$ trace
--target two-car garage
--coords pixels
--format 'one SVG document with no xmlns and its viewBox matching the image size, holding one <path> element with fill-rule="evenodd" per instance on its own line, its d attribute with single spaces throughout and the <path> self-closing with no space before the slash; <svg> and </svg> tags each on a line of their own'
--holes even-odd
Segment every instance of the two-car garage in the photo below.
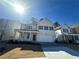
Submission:
<svg viewBox="0 0 79 59">
<path fill-rule="evenodd" d="M 35 41 L 40 42 L 54 42 L 55 40 L 55 36 L 51 35 L 47 35 L 39 34 L 37 36 L 37 40 Z"/>
</svg>

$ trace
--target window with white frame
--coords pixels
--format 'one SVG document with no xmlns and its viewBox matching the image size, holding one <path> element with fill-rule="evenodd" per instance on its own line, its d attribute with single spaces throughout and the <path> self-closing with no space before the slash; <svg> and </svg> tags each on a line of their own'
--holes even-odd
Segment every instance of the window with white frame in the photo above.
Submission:
<svg viewBox="0 0 79 59">
<path fill-rule="evenodd" d="M 28 26 L 28 29 L 31 30 L 32 30 L 32 26 Z"/>
<path fill-rule="evenodd" d="M 63 29 L 63 32 L 68 33 L 68 29 Z"/>
<path fill-rule="evenodd" d="M 42 30 L 43 30 L 43 26 L 39 26 L 39 29 Z"/>
<path fill-rule="evenodd" d="M 53 27 L 49 27 L 49 30 L 53 30 Z"/>
<path fill-rule="evenodd" d="M 48 26 L 44 26 L 44 30 L 48 30 Z"/>
</svg>

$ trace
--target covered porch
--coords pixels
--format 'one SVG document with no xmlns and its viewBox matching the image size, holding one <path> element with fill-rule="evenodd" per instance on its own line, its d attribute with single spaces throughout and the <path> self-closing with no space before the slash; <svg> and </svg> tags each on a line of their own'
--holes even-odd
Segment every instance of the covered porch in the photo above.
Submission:
<svg viewBox="0 0 79 59">
<path fill-rule="evenodd" d="M 79 43 L 79 34 L 63 34 L 65 35 L 61 35 L 61 40 L 69 43 Z M 58 39 L 60 39 L 59 37 Z"/>
<path fill-rule="evenodd" d="M 15 33 L 14 37 L 15 35 L 15 40 L 22 41 L 29 41 L 36 42 L 37 36 L 38 31 L 36 30 L 31 30 L 27 31 L 29 30 L 18 29 L 16 31 L 15 29 Z"/>
</svg>

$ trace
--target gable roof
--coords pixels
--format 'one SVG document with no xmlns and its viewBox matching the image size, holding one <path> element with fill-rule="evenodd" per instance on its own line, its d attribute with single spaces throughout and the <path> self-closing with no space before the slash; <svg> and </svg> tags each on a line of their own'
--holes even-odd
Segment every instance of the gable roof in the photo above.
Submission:
<svg viewBox="0 0 79 59">
<path fill-rule="evenodd" d="M 79 23 L 78 23 L 73 26 L 71 27 L 75 28 L 79 28 Z"/>
<path fill-rule="evenodd" d="M 72 28 L 66 24 L 63 25 L 55 28 L 55 30 L 58 30 L 65 26 L 69 28 Z"/>
<path fill-rule="evenodd" d="M 69 28 L 71 28 L 69 25 L 65 24 L 63 24 Z"/>
<path fill-rule="evenodd" d="M 41 18 L 39 22 L 46 20 L 49 22 L 53 24 L 52 21 L 51 21 L 47 18 Z"/>
</svg>

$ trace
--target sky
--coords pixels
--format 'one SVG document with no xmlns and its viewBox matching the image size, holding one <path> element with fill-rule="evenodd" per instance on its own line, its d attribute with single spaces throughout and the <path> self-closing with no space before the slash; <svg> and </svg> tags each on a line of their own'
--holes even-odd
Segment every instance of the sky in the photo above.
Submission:
<svg viewBox="0 0 79 59">
<path fill-rule="evenodd" d="M 13 0 L 15 1 L 9 0 L 0 0 L 0 18 L 14 20 L 19 20 L 23 22 L 27 22 L 32 18 L 30 17 L 34 17 L 38 20 L 41 18 L 47 18 L 51 20 L 52 22 L 56 22 L 56 21 L 60 23 L 61 24 L 67 24 L 71 25 L 79 23 L 79 0 Z M 14 6 L 16 4 L 13 2 L 19 3 L 25 7 L 23 8 L 28 8 L 26 9 L 25 9 L 24 14 L 20 14 L 15 11 L 13 6 L 10 4 L 11 3 L 13 3 Z M 11 2 L 9 3 L 7 3 L 7 2 Z"/>
</svg>

